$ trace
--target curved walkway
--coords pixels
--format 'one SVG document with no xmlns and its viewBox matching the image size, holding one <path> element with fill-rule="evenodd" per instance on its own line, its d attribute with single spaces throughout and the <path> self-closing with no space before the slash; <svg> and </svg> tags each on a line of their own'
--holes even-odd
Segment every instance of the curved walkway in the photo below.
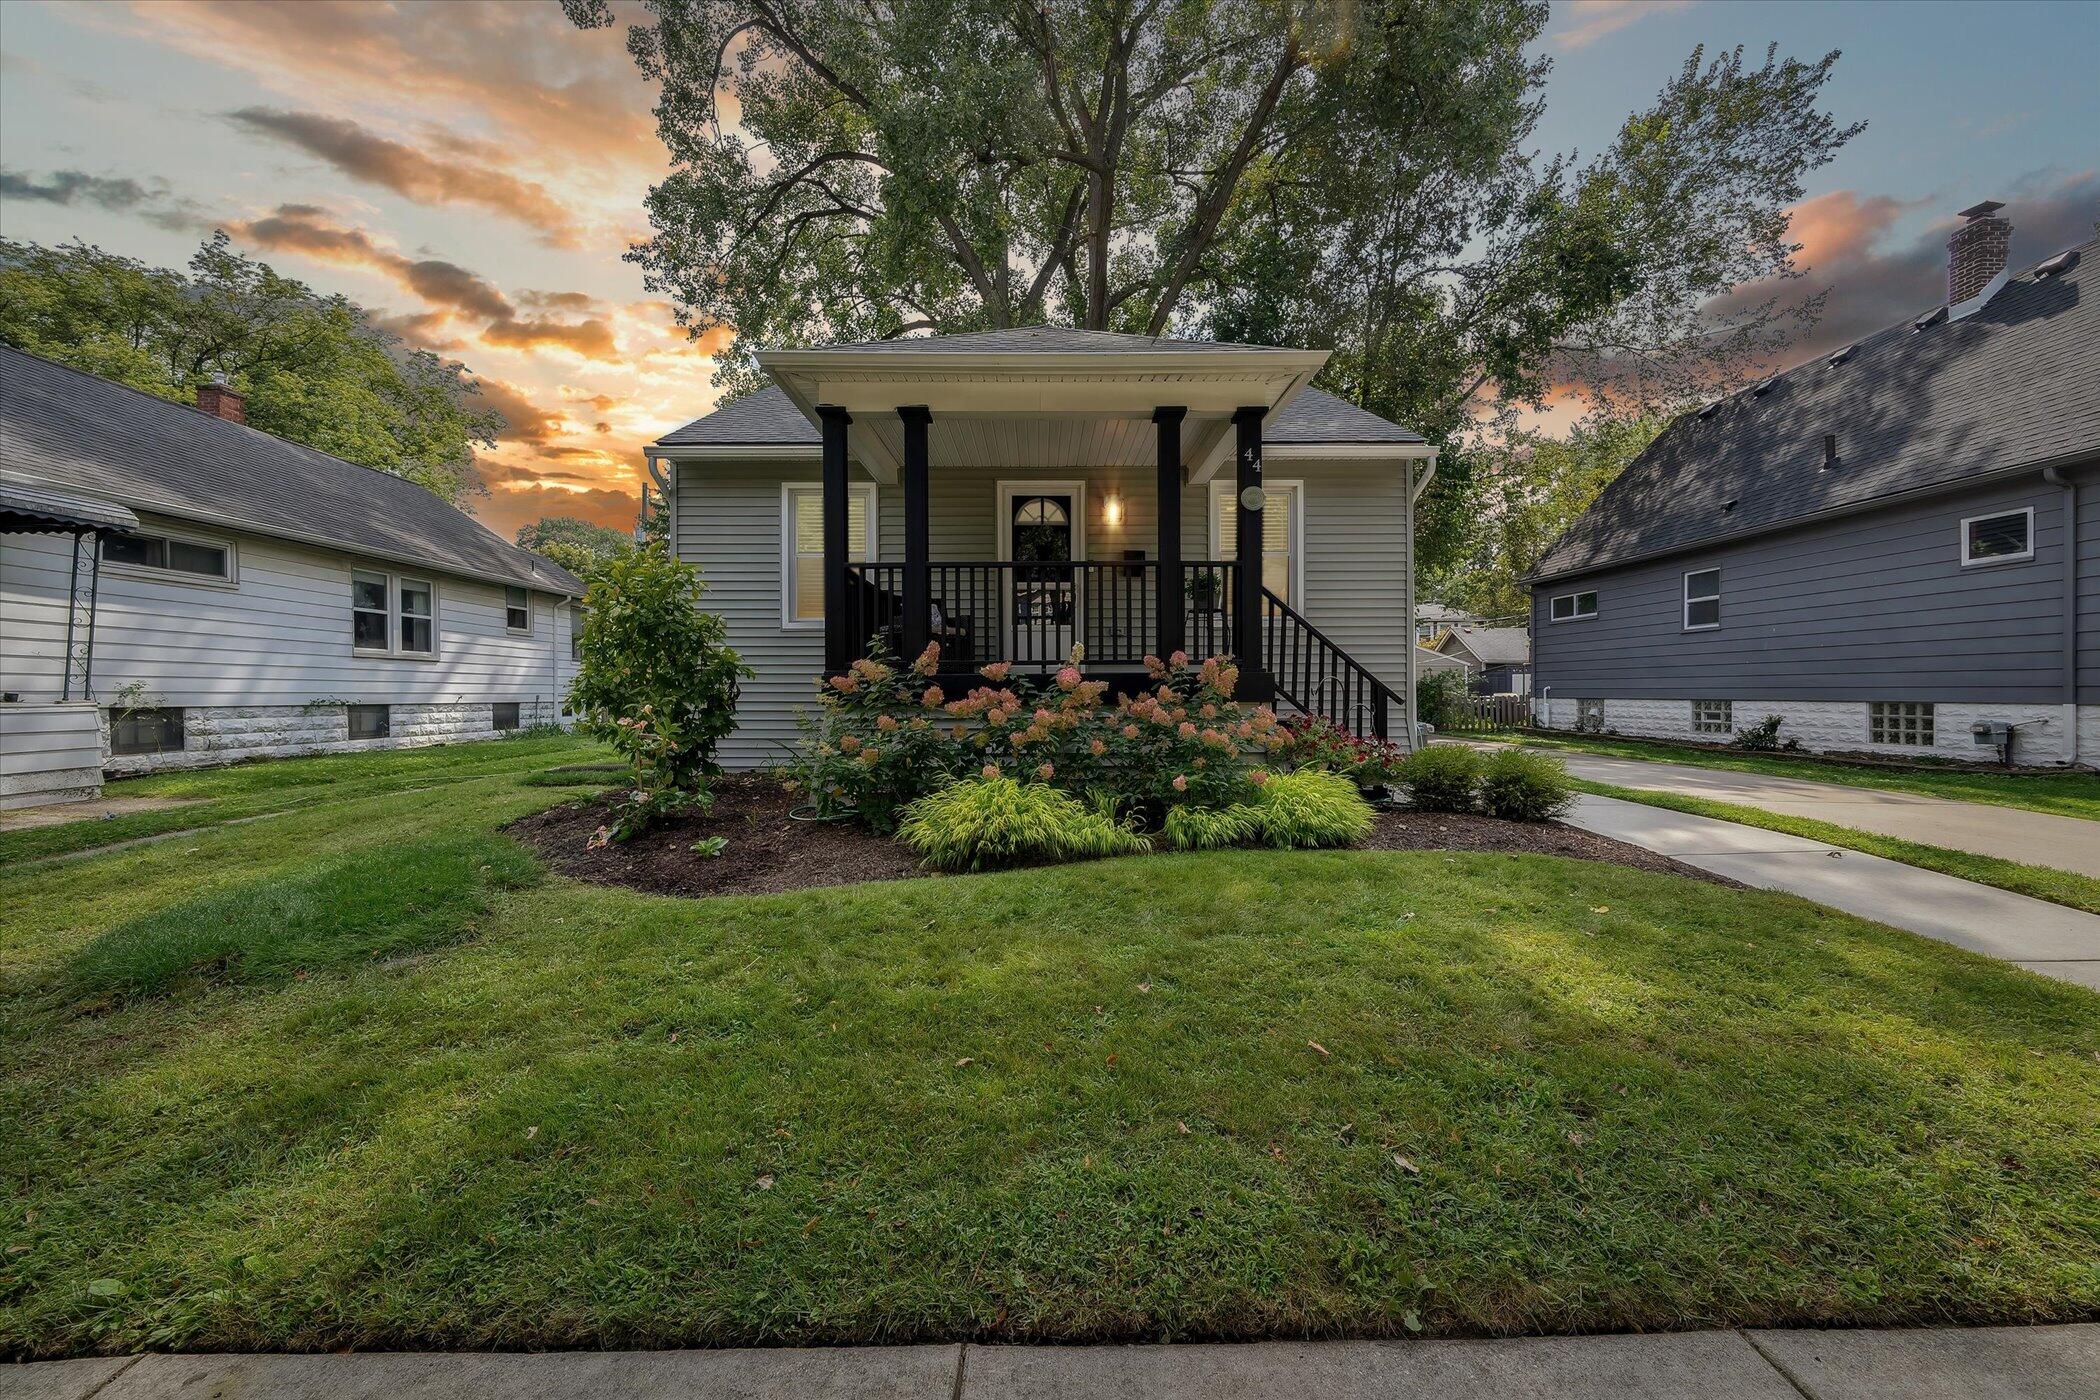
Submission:
<svg viewBox="0 0 2100 1400">
<path fill-rule="evenodd" d="M 1859 830 L 2033 865 L 2040 864 L 2100 879 L 2100 822 L 1994 805 L 1682 764 L 1554 751 L 1576 777 L 1621 787 L 1670 792 L 1760 808 L 1771 812 L 1814 819 Z"/>
<path fill-rule="evenodd" d="M 1618 799 L 1584 795 L 1565 819 L 1572 825 L 1630 843 L 1746 885 L 1786 892 L 1863 917 L 2005 960 L 2046 976 L 2100 989 L 2100 916 L 1792 835 Z M 1626 786 L 1622 778 L 1598 779 Z"/>
</svg>

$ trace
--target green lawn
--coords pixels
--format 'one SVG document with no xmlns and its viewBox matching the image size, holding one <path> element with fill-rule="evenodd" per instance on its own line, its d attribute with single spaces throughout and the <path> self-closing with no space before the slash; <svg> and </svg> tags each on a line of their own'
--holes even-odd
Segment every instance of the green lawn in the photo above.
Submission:
<svg viewBox="0 0 2100 1400">
<path fill-rule="evenodd" d="M 1827 822 L 1683 794 L 1571 779 L 1579 791 L 1777 831 L 1859 851 L 2100 915 L 2100 880 L 2054 867 L 2033 865 L 1863 831 Z"/>
<path fill-rule="evenodd" d="M 1453 734 L 1451 738 L 1483 740 L 1657 762 L 1668 762 L 2021 808 L 2057 815 L 2100 820 L 2100 774 L 2082 773 L 2019 774 L 1946 768 L 1904 769 L 1822 760 L 1778 757 L 1714 745 L 1681 744 L 1600 736 L 1510 731 L 1479 735 Z"/>
<path fill-rule="evenodd" d="M 1479 855 L 1232 852 L 690 903 L 551 879 L 497 828 L 568 793 L 525 776 L 587 752 L 557 741 L 379 756 L 318 792 L 322 760 L 179 780 L 243 814 L 271 771 L 303 798 L 281 815 L 94 856 L 0 869 L 0 1355 L 100 1350 L 579 1345 L 1560 1331 L 1764 1323 L 2020 1321 L 2094 1316 L 2100 1300 L 2100 996 L 1789 899 L 1560 859 Z"/>
</svg>

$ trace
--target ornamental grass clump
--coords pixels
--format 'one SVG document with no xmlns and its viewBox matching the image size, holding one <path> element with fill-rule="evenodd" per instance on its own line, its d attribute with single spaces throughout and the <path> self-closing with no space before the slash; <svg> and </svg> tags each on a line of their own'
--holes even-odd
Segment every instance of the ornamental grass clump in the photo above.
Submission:
<svg viewBox="0 0 2100 1400">
<path fill-rule="evenodd" d="M 1480 804 L 1489 815 L 1514 821 L 1543 822 L 1563 815 L 1573 804 L 1575 796 L 1565 764 L 1557 758 L 1508 748 L 1492 755 L 1481 769 Z"/>
<path fill-rule="evenodd" d="M 1419 810 L 1450 812 L 1470 812 L 1474 810 L 1481 777 L 1482 761 L 1476 750 L 1456 745 L 1438 744 L 1420 749 L 1399 765 L 1396 776 L 1408 789 L 1411 804 Z"/>
<path fill-rule="evenodd" d="M 931 868 L 950 871 L 982 871 L 1023 864 L 1057 863 L 1139 853 L 1151 849 L 1148 839 L 1048 784 L 1019 782 L 988 767 L 982 776 L 957 782 L 911 803 L 905 810 L 897 834 Z"/>
<path fill-rule="evenodd" d="M 1263 840 L 1277 848 L 1304 848 L 1353 845 L 1369 835 L 1375 820 L 1373 810 L 1358 792 L 1355 781 L 1347 775 L 1314 768 L 1271 777 L 1261 785 L 1255 807 Z"/>
<path fill-rule="evenodd" d="M 1169 848 L 1178 851 L 1212 850 L 1251 843 L 1262 835 L 1262 823 L 1259 809 L 1253 805 L 1236 804 L 1225 808 L 1175 807 L 1167 811 L 1162 827 L 1162 839 Z"/>
</svg>

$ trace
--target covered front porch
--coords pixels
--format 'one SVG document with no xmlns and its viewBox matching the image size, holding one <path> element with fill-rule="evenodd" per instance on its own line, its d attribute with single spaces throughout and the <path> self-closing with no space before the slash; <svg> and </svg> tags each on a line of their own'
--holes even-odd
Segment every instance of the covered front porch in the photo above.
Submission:
<svg viewBox="0 0 2100 1400">
<path fill-rule="evenodd" d="M 877 651 L 908 660 L 938 642 L 941 685 L 967 688 L 995 661 L 1042 673 L 1063 666 L 1077 649 L 1085 675 L 1122 687 L 1144 685 L 1146 657 L 1230 655 L 1239 664 L 1241 698 L 1328 714 L 1360 733 L 1386 736 L 1405 707 L 1387 686 L 1314 628 L 1292 604 L 1303 533 L 1294 498 L 1268 489 L 1263 426 L 1323 363 L 1324 353 L 1258 348 L 1141 350 L 1119 355 L 944 356 L 897 348 L 776 352 L 760 360 L 821 431 L 821 486 L 789 521 L 796 538 L 797 591 L 822 621 L 827 673 Z"/>
</svg>

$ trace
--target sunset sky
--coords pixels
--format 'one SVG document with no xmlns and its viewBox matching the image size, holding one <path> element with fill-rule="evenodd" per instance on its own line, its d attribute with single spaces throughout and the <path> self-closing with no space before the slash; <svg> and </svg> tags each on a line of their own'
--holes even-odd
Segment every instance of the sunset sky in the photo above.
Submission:
<svg viewBox="0 0 2100 1400">
<path fill-rule="evenodd" d="M 641 198 L 666 167 L 650 113 L 653 96 L 624 53 L 624 30 L 578 32 L 548 3 L 123 0 L 0 0 L 0 233 L 50 244 L 78 236 L 127 255 L 179 266 L 214 226 L 282 270 L 380 311 L 403 337 L 466 361 L 512 426 L 480 465 L 492 493 L 475 508 L 503 533 L 545 513 L 631 524 L 641 474 L 640 445 L 711 406 L 709 346 L 690 344 L 620 253 L 648 231 Z M 1579 2 L 1559 6 L 1542 46 L 1554 59 L 1542 147 L 1601 149 L 1627 112 L 1648 102 L 1696 43 L 1780 47 L 1803 58 L 1844 50 L 1828 99 L 1837 117 L 1871 124 L 1815 182 L 1795 221 L 1813 285 L 1833 288 L 1826 319 L 1800 353 L 1848 341 L 1940 299 L 1944 238 L 1954 210 L 1989 196 L 2007 201 L 2018 262 L 2030 262 L 2090 235 L 2100 208 L 2100 104 L 2090 70 L 2100 47 L 2100 4 Z"/>
</svg>

